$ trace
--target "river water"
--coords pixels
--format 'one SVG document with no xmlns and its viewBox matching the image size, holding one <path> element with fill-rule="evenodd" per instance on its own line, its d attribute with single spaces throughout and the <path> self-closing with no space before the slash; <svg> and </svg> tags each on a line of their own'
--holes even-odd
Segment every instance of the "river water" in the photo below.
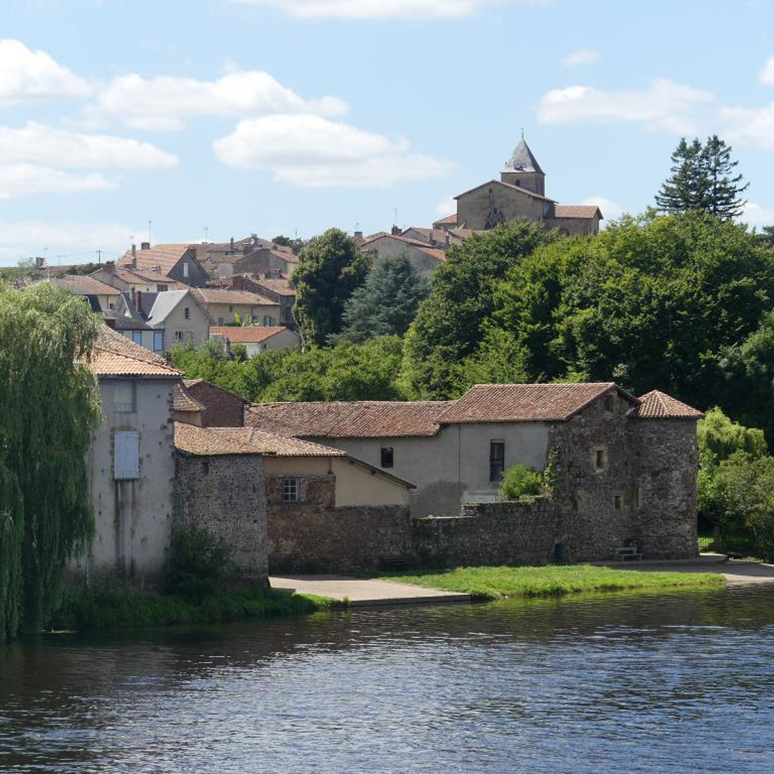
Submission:
<svg viewBox="0 0 774 774">
<path fill-rule="evenodd" d="M 24 639 L 0 651 L 0 772 L 270 773 L 274 774 L 424 772 L 582 773 L 774 772 L 774 586 L 694 593 L 612 596 L 427 607 L 379 608 L 219 627 L 110 633 L 97 636 L 60 634 Z"/>
</svg>

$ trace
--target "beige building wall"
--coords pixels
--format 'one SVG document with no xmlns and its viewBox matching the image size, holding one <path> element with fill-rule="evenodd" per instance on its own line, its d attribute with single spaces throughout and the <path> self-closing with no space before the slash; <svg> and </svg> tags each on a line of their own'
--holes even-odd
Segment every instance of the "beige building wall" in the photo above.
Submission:
<svg viewBox="0 0 774 774">
<path fill-rule="evenodd" d="M 340 457 L 267 457 L 263 458 L 266 477 L 275 476 L 311 475 L 322 476 L 332 473 L 336 476 L 336 492 L 335 503 L 336 507 L 354 506 L 409 505 L 409 488 L 400 483 L 374 473 L 366 467 Z"/>
<path fill-rule="evenodd" d="M 425 252 L 420 248 L 389 236 L 384 236 L 373 240 L 363 247 L 364 252 L 374 253 L 380 258 L 392 258 L 407 254 L 417 272 L 425 276 L 432 274 L 441 262 L 438 258 Z"/>
<path fill-rule="evenodd" d="M 209 321 L 204 311 L 192 297 L 184 297 L 163 322 L 159 322 L 159 327 L 164 329 L 164 350 L 170 350 L 181 341 L 176 335 L 177 331 L 185 334 L 182 341 L 190 341 L 197 346 L 209 338 Z M 185 308 L 190 309 L 190 319 L 185 318 Z"/>
<path fill-rule="evenodd" d="M 502 440 L 505 444 L 505 468 L 519 463 L 540 471 L 547 465 L 548 448 L 548 426 L 541 423 L 483 423 L 477 424 L 445 426 L 436 436 L 405 438 L 372 438 L 312 439 L 330 446 L 338 447 L 374 466 L 380 467 L 382 447 L 392 447 L 394 465 L 389 472 L 416 485 L 417 489 L 411 492 L 411 508 L 413 516 L 442 515 L 458 515 L 462 504 L 471 501 L 496 499 L 500 484 L 489 482 L 489 464 L 490 442 Z"/>
<path fill-rule="evenodd" d="M 545 225 L 550 228 L 557 228 L 563 235 L 570 236 L 583 236 L 591 234 L 598 234 L 599 230 L 599 217 L 592 218 L 546 218 Z"/>
<path fill-rule="evenodd" d="M 299 335 L 290 330 L 286 330 L 276 334 L 264 342 L 256 343 L 233 342 L 232 347 L 236 344 L 243 344 L 249 357 L 252 357 L 268 350 L 281 350 L 292 349 L 300 346 L 301 340 Z"/>
<path fill-rule="evenodd" d="M 88 553 L 71 564 L 71 571 L 81 579 L 92 579 L 110 572 L 117 572 L 119 576 L 139 584 L 154 584 L 161 580 L 167 561 L 170 542 L 174 496 L 175 465 L 172 414 L 172 392 L 176 379 L 130 378 L 123 379 L 99 379 L 104 418 L 89 453 L 91 494 L 95 524 L 95 535 Z M 130 480 L 114 480 L 115 435 L 122 431 L 136 431 L 139 435 L 139 478 Z M 133 384 L 135 392 L 134 411 L 118 411 L 115 404 L 126 397 L 117 393 L 119 384 Z"/>
<path fill-rule="evenodd" d="M 549 201 L 536 198 L 493 181 L 492 183 L 485 185 L 457 197 L 457 223 L 467 229 L 481 230 L 485 228 L 492 204 L 501 211 L 506 222 L 521 219 L 542 222 L 550 205 Z"/>
</svg>

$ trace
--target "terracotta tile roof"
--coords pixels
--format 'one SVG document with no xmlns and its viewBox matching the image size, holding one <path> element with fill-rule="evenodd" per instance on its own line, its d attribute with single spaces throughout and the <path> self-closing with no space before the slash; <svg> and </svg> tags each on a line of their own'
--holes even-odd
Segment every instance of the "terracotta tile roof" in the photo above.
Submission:
<svg viewBox="0 0 774 774">
<path fill-rule="evenodd" d="M 598 213 L 601 219 L 602 216 L 600 209 L 595 205 L 561 205 L 557 204 L 554 208 L 554 216 L 558 218 L 594 218 Z"/>
<path fill-rule="evenodd" d="M 292 436 L 330 438 L 359 437 L 397 437 L 434 436 L 439 430 L 438 417 L 450 404 L 444 401 L 406 402 L 371 401 L 353 402 L 311 403 L 276 403 L 252 404 L 245 409 L 245 424 L 270 432 Z"/>
<path fill-rule="evenodd" d="M 438 420 L 443 424 L 494 422 L 528 422 L 565 421 L 606 392 L 616 390 L 637 405 L 637 399 L 617 387 L 614 382 L 604 383 L 505 384 L 501 385 L 476 385 L 444 411 Z"/>
<path fill-rule="evenodd" d="M 197 456 L 211 456 L 237 454 L 257 454 L 281 457 L 344 457 L 348 456 L 346 451 L 298 439 L 265 432 L 250 427 L 228 428 L 203 428 L 182 423 L 175 423 L 175 445 L 180 451 Z"/>
<path fill-rule="evenodd" d="M 203 379 L 184 380 L 185 387 L 191 395 L 205 407 L 205 412 L 202 418 L 203 425 L 207 427 L 238 427 L 243 425 L 245 406 L 249 405 L 249 401 L 232 392 Z"/>
<path fill-rule="evenodd" d="M 640 397 L 641 403 L 636 413 L 636 418 L 647 419 L 699 419 L 703 417 L 703 413 L 660 391 L 654 390 Z"/>
<path fill-rule="evenodd" d="M 186 412 L 195 413 L 204 411 L 206 407 L 200 402 L 193 397 L 182 382 L 179 384 L 175 385 L 173 392 L 173 408 L 175 412 Z"/>
<path fill-rule="evenodd" d="M 101 332 L 88 365 L 91 370 L 99 376 L 157 376 L 171 378 L 179 378 L 183 375 L 162 358 L 105 326 Z"/>
<path fill-rule="evenodd" d="M 457 222 L 457 215 L 456 213 L 437 220 L 433 224 L 433 226 L 436 227 L 440 225 L 455 225 Z"/>
<path fill-rule="evenodd" d="M 366 239 L 360 247 L 368 252 L 369 246 L 373 246 L 379 249 L 374 243 L 381 239 L 393 239 L 413 247 L 435 258 L 440 261 L 446 261 L 446 256 L 444 250 L 432 247 L 426 242 L 399 235 L 387 234 L 380 234 Z"/>
<path fill-rule="evenodd" d="M 251 280 L 257 285 L 262 286 L 280 295 L 289 296 L 296 296 L 296 287 L 290 279 L 283 277 L 272 277 L 268 278 L 255 276 L 251 276 Z"/>
<path fill-rule="evenodd" d="M 115 296 L 119 295 L 119 290 L 88 275 L 65 275 L 51 280 L 53 284 L 66 289 L 74 293 L 84 295 L 104 295 Z"/>
<path fill-rule="evenodd" d="M 171 289 L 181 289 L 186 287 L 185 285 L 164 274 L 154 271 L 149 270 L 145 271 L 132 269 L 124 267 L 116 267 L 114 273 L 118 278 L 130 283 L 136 283 L 138 282 L 168 284 Z"/>
<path fill-rule="evenodd" d="M 260 343 L 284 331 L 290 330 L 283 326 L 210 326 L 210 336 L 215 335 L 219 335 L 227 339 L 232 343 Z"/>
<path fill-rule="evenodd" d="M 194 288 L 192 291 L 200 301 L 207 305 L 214 304 L 232 304 L 256 306 L 261 305 L 266 305 L 277 306 L 277 303 L 264 297 L 252 292 L 217 288 Z"/>
<path fill-rule="evenodd" d="M 149 249 L 136 249 L 136 265 L 139 270 L 152 270 L 154 266 L 160 266 L 163 274 L 168 272 L 190 248 L 195 247 L 188 243 L 170 243 L 156 245 Z M 131 267 L 133 259 L 132 251 L 128 250 L 117 262 L 118 266 Z"/>
</svg>

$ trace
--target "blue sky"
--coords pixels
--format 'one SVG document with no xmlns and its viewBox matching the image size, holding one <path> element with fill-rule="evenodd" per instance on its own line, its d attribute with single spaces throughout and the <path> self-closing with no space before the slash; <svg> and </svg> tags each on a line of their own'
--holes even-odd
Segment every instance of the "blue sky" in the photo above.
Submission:
<svg viewBox="0 0 774 774">
<path fill-rule="evenodd" d="M 391 226 L 396 208 L 399 226 L 424 225 L 449 212 L 451 196 L 497 175 L 522 131 L 547 174 L 547 194 L 565 204 L 599 201 L 606 216 L 644 210 L 668 172 L 669 156 L 680 137 L 718 133 L 732 144 L 742 172 L 751 183 L 746 220 L 755 225 L 774 223 L 774 5 L 766 0 L 651 2 L 568 0 L 3 0 L 0 41 L 0 265 L 45 252 L 51 263 L 91 260 L 99 248 L 108 259 L 146 237 L 152 219 L 152 242 L 202 241 L 221 241 L 255 232 L 269 239 L 279 233 L 309 237 L 331 226 L 370 233 Z"/>
</svg>

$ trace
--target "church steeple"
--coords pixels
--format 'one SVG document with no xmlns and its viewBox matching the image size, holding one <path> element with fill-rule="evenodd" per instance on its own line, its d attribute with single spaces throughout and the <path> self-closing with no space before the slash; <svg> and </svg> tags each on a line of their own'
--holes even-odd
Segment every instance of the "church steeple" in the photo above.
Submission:
<svg viewBox="0 0 774 774">
<path fill-rule="evenodd" d="M 529 147 L 524 139 L 522 133 L 522 138 L 506 163 L 501 173 L 502 182 L 509 183 L 532 191 L 545 197 L 545 175 Z"/>
</svg>

